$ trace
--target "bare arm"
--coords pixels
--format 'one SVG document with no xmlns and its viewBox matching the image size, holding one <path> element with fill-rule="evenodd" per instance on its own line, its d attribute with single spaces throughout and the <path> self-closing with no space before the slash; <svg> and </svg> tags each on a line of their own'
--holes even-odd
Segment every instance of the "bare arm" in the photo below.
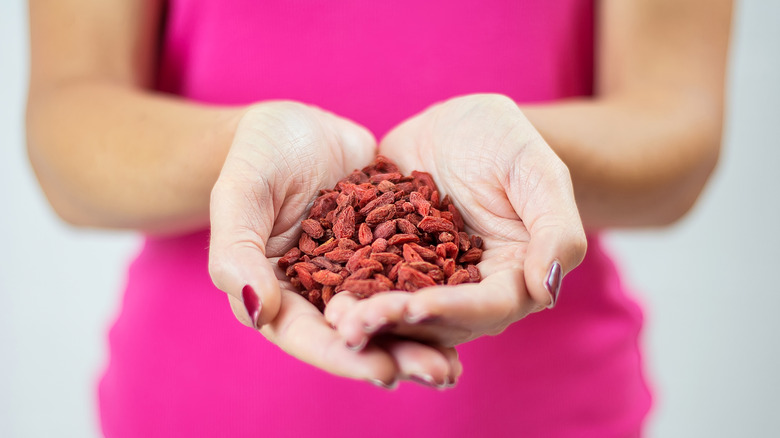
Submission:
<svg viewBox="0 0 780 438">
<path fill-rule="evenodd" d="M 514 322 L 557 301 L 562 275 L 578 265 L 586 252 L 582 224 L 589 228 L 660 225 L 675 221 L 691 207 L 715 165 L 719 151 L 723 106 L 723 87 L 731 8 L 730 0 L 602 0 L 599 22 L 598 96 L 522 109 L 503 95 L 470 95 L 431 107 L 403 124 L 383 139 L 381 151 L 398 160 L 402 168 L 425 168 L 462 208 L 464 219 L 483 237 L 486 250 L 478 267 L 484 276 L 479 284 L 427 288 L 412 294 L 390 292 L 357 302 L 342 294 L 331 299 L 325 315 L 350 343 L 372 336 L 364 327 L 374 327 L 380 322 L 393 324 L 392 333 L 453 346 L 487 334 L 495 335 Z M 566 165 L 549 157 L 553 148 Z M 433 322 L 419 322 L 424 316 Z"/>
<path fill-rule="evenodd" d="M 589 228 L 664 225 L 679 219 L 694 203 L 716 163 L 720 147 L 724 94 L 724 83 L 732 4 L 730 0 L 604 0 L 601 4 L 598 26 L 597 98 L 523 108 L 526 116 L 569 167 L 583 223 Z"/>
<path fill-rule="evenodd" d="M 31 0 L 30 5 L 31 37 L 31 73 L 27 120 L 28 150 L 33 167 L 50 202 L 61 217 L 76 225 L 137 229 L 155 233 L 186 231 L 208 225 L 209 194 L 218 176 L 243 109 L 204 106 L 149 91 L 153 81 L 161 6 L 159 1 Z"/>
<path fill-rule="evenodd" d="M 225 291 L 237 319 L 259 331 L 287 353 L 334 374 L 386 385 L 415 374 L 431 375 L 442 381 L 461 367 L 454 349 L 436 348 L 411 341 L 397 340 L 360 353 L 350 350 L 317 309 L 285 283 L 278 282 L 272 258 L 281 256 L 297 239 L 298 228 L 309 202 L 322 187 L 331 186 L 351 169 L 366 166 L 377 148 L 373 136 L 364 128 L 320 109 L 294 102 L 259 102 L 244 108 L 207 107 L 149 91 L 153 75 L 160 3 L 143 0 L 31 0 L 32 66 L 28 113 L 28 146 L 30 158 L 51 204 L 63 218 L 78 225 L 131 228 L 156 233 L 181 232 L 211 224 L 209 267 L 215 286 Z"/>
</svg>

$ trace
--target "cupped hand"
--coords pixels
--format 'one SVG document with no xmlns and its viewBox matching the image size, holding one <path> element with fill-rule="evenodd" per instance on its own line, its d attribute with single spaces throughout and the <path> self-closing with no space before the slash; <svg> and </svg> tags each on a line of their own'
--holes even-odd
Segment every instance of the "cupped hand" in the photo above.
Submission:
<svg viewBox="0 0 780 438">
<path fill-rule="evenodd" d="M 216 286 L 227 293 L 233 313 L 244 324 L 258 329 L 268 339 L 293 356 L 336 375 L 365 380 L 387 387 L 402 378 L 435 376 L 441 381 L 457 373 L 460 365 L 453 349 L 425 345 L 418 342 L 389 338 L 381 342 L 374 342 L 362 351 L 348 348 L 344 341 L 326 321 L 320 311 L 297 293 L 275 262 L 296 243 L 300 234 L 300 223 L 320 189 L 333 187 L 337 181 L 355 169 L 367 165 L 375 155 L 376 145 L 373 136 L 364 128 L 320 109 L 294 102 L 269 102 L 252 106 L 242 117 L 221 173 L 211 195 L 211 239 L 209 251 L 209 271 Z"/>
<path fill-rule="evenodd" d="M 337 294 L 326 308 L 326 317 L 348 342 L 357 343 L 372 336 L 377 327 L 391 326 L 396 334 L 424 340 L 445 346 L 452 346 L 481 336 L 498 334 L 512 323 L 532 313 L 555 305 L 563 276 L 581 262 L 585 254 L 587 243 L 575 201 L 568 169 L 545 142 L 512 100 L 500 95 L 471 95 L 450 100 L 433 106 L 394 129 L 381 143 L 379 152 L 397 162 L 403 173 L 419 170 L 430 172 L 443 194 L 448 194 L 462 214 L 468 232 L 480 235 L 484 241 L 483 259 L 478 265 L 484 280 L 477 284 L 429 287 L 412 294 L 401 292 L 386 292 L 359 301 L 347 295 Z"/>
</svg>

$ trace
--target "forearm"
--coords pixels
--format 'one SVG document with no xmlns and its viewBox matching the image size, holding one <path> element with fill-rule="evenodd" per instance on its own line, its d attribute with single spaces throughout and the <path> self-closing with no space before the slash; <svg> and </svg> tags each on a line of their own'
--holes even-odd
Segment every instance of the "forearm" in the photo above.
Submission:
<svg viewBox="0 0 780 438">
<path fill-rule="evenodd" d="M 680 218 L 693 205 L 717 161 L 721 135 L 722 107 L 719 101 L 709 102 L 698 97 L 682 98 L 649 93 L 601 99 L 575 100 L 543 106 L 533 106 L 522 108 L 525 114 L 546 140 L 567 165 L 571 173 L 580 214 L 586 227 L 590 229 L 609 227 L 656 226 L 668 224 Z"/>
<path fill-rule="evenodd" d="M 29 97 L 27 121 L 28 149 L 31 162 L 46 195 L 59 215 L 72 224 L 87 226 L 136 229 L 153 233 L 183 232 L 207 225 L 210 191 L 219 174 L 243 108 L 209 107 L 138 89 L 105 82 L 87 80 L 44 90 L 34 88 Z"/>
</svg>

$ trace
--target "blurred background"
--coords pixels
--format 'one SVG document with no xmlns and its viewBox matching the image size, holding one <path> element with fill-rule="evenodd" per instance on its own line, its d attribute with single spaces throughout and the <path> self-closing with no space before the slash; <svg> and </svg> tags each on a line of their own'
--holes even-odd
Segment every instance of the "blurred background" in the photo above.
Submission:
<svg viewBox="0 0 780 438">
<path fill-rule="evenodd" d="M 611 233 L 607 239 L 626 273 L 626 280 L 645 305 L 647 322 L 644 338 L 648 373 L 655 385 L 656 407 L 650 419 L 648 437 L 775 437 L 780 429 L 780 286 L 775 276 L 780 268 L 780 102 L 780 1 L 746 0 L 737 5 L 732 43 L 727 120 L 721 164 L 695 210 L 676 226 L 662 230 Z M 24 106 L 28 56 L 26 1 L 4 0 L 0 2 L 0 261 L 0 437 L 99 436 L 94 400 L 95 382 L 106 360 L 105 334 L 118 308 L 125 266 L 139 247 L 140 239 L 135 234 L 76 230 L 65 226 L 52 214 L 35 181 L 24 151 Z"/>
</svg>

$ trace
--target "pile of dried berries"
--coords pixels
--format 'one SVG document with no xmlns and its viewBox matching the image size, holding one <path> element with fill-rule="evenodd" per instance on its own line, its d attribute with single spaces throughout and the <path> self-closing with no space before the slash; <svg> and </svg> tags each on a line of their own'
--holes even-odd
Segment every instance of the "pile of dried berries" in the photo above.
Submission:
<svg viewBox="0 0 780 438">
<path fill-rule="evenodd" d="M 337 183 L 334 190 L 324 190 L 314 202 L 308 218 L 302 222 L 302 233 L 298 244 L 277 261 L 294 286 L 300 290 L 302 295 L 322 310 L 336 292 L 347 290 L 365 298 L 382 291 L 399 290 L 412 292 L 424 287 L 444 284 L 451 285 L 480 281 L 480 273 L 475 265 L 482 257 L 482 238 L 465 234 L 462 216 L 446 195 L 442 200 L 430 173 L 414 171 L 410 177 L 401 175 L 395 163 L 379 155 L 372 164 L 362 170 L 357 170 Z"/>
</svg>

